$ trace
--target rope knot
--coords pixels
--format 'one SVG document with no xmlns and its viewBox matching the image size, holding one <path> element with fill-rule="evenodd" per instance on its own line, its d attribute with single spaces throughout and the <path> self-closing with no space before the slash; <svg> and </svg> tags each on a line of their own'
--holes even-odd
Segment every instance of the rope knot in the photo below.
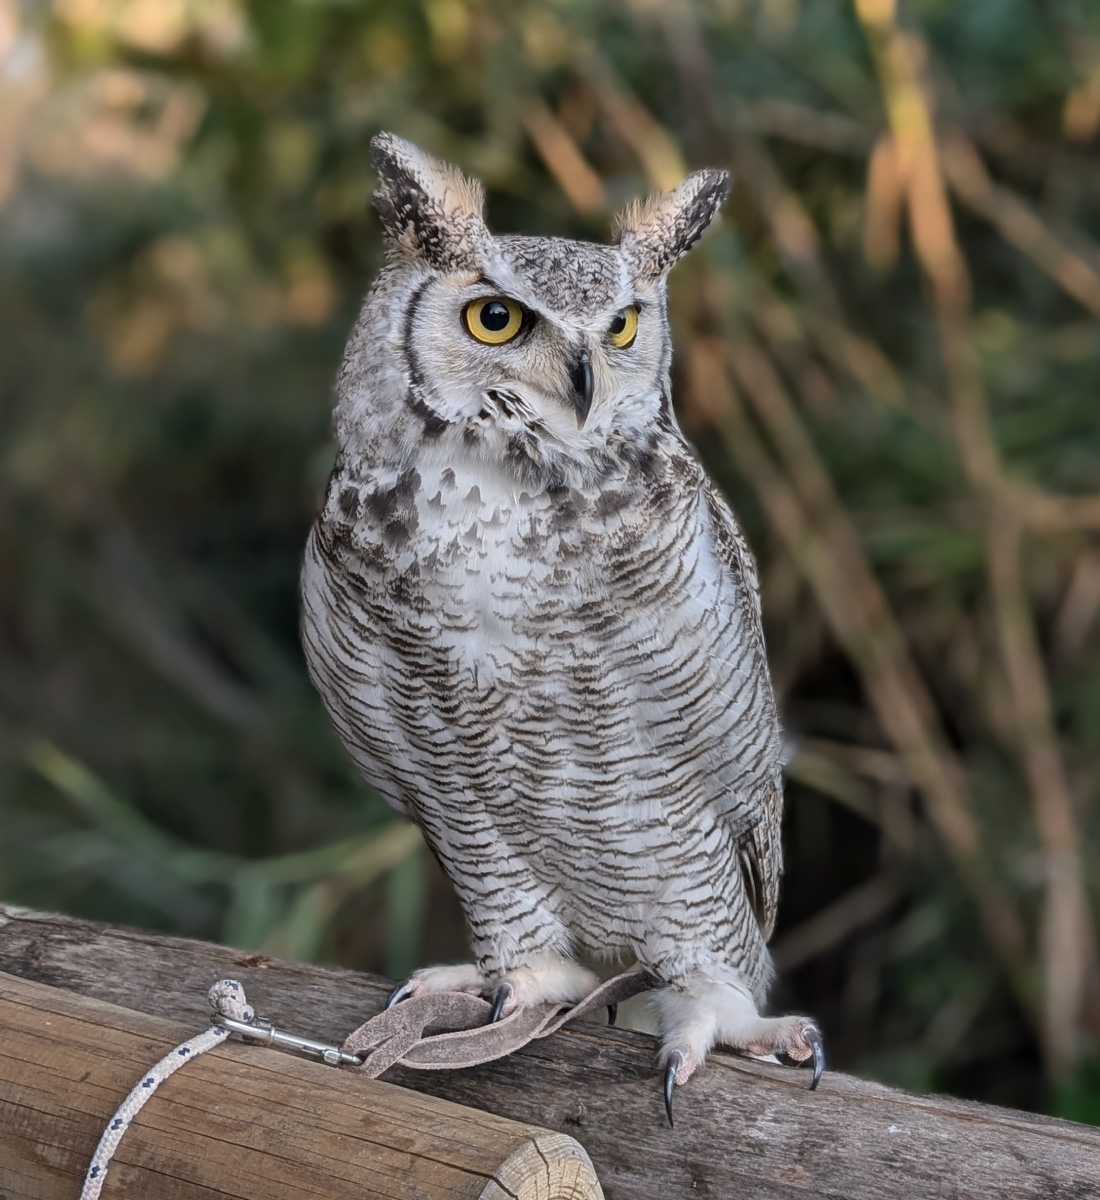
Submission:
<svg viewBox="0 0 1100 1200">
<path fill-rule="evenodd" d="M 209 988 L 208 997 L 213 1011 L 217 1014 L 233 1020 L 250 1023 L 255 1017 L 254 1009 L 247 1003 L 243 987 L 240 982 L 232 979 L 224 979 L 217 982 Z"/>
</svg>

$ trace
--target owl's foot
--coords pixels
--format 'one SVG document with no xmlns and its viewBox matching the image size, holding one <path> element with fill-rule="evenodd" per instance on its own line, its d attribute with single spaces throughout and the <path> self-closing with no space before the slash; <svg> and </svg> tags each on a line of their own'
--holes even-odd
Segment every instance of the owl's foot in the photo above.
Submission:
<svg viewBox="0 0 1100 1200">
<path fill-rule="evenodd" d="M 386 1009 L 404 1000 L 431 993 L 453 991 L 480 994 L 486 990 L 486 980 L 476 965 L 471 963 L 423 968 L 414 971 L 404 983 L 395 988 L 387 1000 Z"/>
<path fill-rule="evenodd" d="M 482 995 L 491 994 L 493 1000 L 492 1023 L 521 1008 L 547 1004 L 570 1005 L 582 999 L 599 984 L 599 978 L 572 960 L 549 953 L 490 979 L 474 964 L 461 964 L 418 969 L 391 993 L 386 1004 L 387 1008 L 407 999 L 436 992 L 456 991 Z"/>
<path fill-rule="evenodd" d="M 749 1056 L 760 1057 L 775 1055 L 799 1063 L 813 1059 L 813 1074 L 809 1090 L 816 1089 L 826 1064 L 821 1033 L 813 1021 L 803 1016 L 768 1018 L 759 1016 L 750 998 L 736 990 L 711 986 L 700 997 L 669 987 L 656 995 L 661 1021 L 662 1043 L 659 1060 L 664 1068 L 663 1086 L 666 1110 L 671 1126 L 673 1086 L 684 1084 L 702 1063 L 711 1048 L 720 1045 Z"/>
<path fill-rule="evenodd" d="M 816 1090 L 825 1065 L 825 1060 L 822 1036 L 816 1025 L 811 1019 L 799 1015 L 775 1018 L 759 1018 L 732 1037 L 726 1032 L 720 1039 L 720 1043 L 740 1053 L 755 1057 L 774 1055 L 800 1064 L 812 1058 L 814 1070 L 809 1090 Z"/>
<path fill-rule="evenodd" d="M 541 1006 L 545 1004 L 570 1005 L 584 998 L 599 985 L 599 978 L 578 963 L 557 955 L 543 955 L 505 973 L 497 979 L 491 1021 L 497 1021 L 521 1008 Z"/>
</svg>

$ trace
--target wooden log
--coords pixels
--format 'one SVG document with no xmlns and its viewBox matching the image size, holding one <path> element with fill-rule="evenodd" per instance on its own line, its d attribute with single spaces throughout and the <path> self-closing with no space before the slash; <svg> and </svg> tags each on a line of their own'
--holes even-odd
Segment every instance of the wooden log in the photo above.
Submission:
<svg viewBox="0 0 1100 1200">
<path fill-rule="evenodd" d="M 585 1152 L 574 1139 L 264 1048 L 230 1041 L 189 1063 L 163 1082 L 127 1129 L 107 1173 L 103 1197 L 156 1196 L 161 1200 L 206 1200 L 220 1194 L 244 1200 L 297 1200 L 304 1192 L 331 1198 L 396 1197 L 567 1200 L 596 1200 L 603 1196 Z M 200 1030 L 0 973 L 0 1195 L 7 1200 L 68 1200 L 75 1196 L 102 1131 L 123 1099 L 157 1060 Z"/>
<path fill-rule="evenodd" d="M 918 1096 L 827 1071 L 818 1092 L 809 1093 L 807 1073 L 718 1053 L 677 1095 L 676 1129 L 665 1124 L 652 1037 L 585 1023 L 533 1044 L 509 1058 L 468 1071 L 418 1072 L 395 1069 L 385 1077 L 403 1086 L 575 1136 L 586 1148 L 609 1200 L 733 1195 L 761 1200 L 832 1197 L 854 1200 L 943 1197 L 959 1200 L 1047 1200 L 1100 1195 L 1100 1129 L 938 1096 Z M 206 988 L 219 977 L 239 977 L 257 1011 L 289 1030 L 336 1041 L 380 1008 L 391 983 L 369 976 L 274 960 L 212 945 L 0 907 L 0 969 L 200 1027 L 206 1017 Z"/>
</svg>

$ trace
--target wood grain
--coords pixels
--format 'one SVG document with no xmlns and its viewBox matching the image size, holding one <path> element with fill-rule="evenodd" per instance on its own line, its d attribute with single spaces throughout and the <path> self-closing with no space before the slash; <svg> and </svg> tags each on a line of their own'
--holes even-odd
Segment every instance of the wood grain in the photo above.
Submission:
<svg viewBox="0 0 1100 1200">
<path fill-rule="evenodd" d="M 160 1086 L 123 1136 L 107 1175 L 103 1198 L 155 1195 L 164 1200 L 189 1200 L 228 1195 L 244 1200 L 298 1200 L 304 1193 L 333 1198 L 394 1200 L 410 1196 L 434 1200 L 603 1200 L 586 1153 L 573 1139 L 261 1047 L 230 1041 L 189 1063 Z M 196 1031 L 171 1021 L 0 973 L 0 1195 L 7 1200 L 66 1200 L 76 1195 L 97 1141 L 120 1102 L 151 1065 Z"/>
<path fill-rule="evenodd" d="M 818 1092 L 807 1091 L 807 1073 L 724 1055 L 712 1055 L 705 1070 L 678 1092 L 676 1129 L 665 1124 L 651 1037 L 584 1023 L 536 1043 L 507 1059 L 459 1073 L 396 1070 L 386 1076 L 392 1083 L 573 1136 L 586 1147 L 609 1200 L 687 1197 L 799 1198 L 834 1197 L 850 1200 L 938 1197 L 966 1200 L 1082 1200 L 1100 1195 L 1100 1129 L 938 1096 L 918 1096 L 827 1071 Z M 187 1023 L 194 1030 L 207 1021 L 205 993 L 213 981 L 227 975 L 241 980 L 256 1010 L 290 1031 L 337 1040 L 381 1007 L 391 983 L 372 976 L 277 961 L 212 945 L 0 907 L 0 969 Z"/>
</svg>

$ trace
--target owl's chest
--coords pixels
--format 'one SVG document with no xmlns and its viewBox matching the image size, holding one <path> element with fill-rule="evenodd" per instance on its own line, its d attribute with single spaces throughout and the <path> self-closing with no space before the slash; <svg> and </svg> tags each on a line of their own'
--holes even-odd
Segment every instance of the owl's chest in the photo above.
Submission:
<svg viewBox="0 0 1100 1200">
<path fill-rule="evenodd" d="M 585 611 L 594 619 L 603 619 L 615 609 L 616 582 L 625 570 L 653 566 L 662 551 L 645 536 L 650 517 L 643 488 L 623 480 L 592 489 L 528 490 L 508 475 L 454 464 L 420 467 L 401 504 L 368 500 L 354 534 L 364 584 L 391 604 L 392 620 L 401 621 L 403 612 L 418 625 L 434 624 L 441 630 L 475 630 L 504 640 L 558 629 L 563 614 Z M 404 508 L 399 529 L 393 525 L 398 507 Z"/>
<path fill-rule="evenodd" d="M 417 679 L 437 678 L 488 696 L 519 691 L 531 702 L 576 688 L 580 677 L 609 681 L 637 670 L 639 647 L 689 656 L 696 643 L 714 639 L 724 603 L 717 574 L 701 533 L 698 489 L 667 485 L 626 472 L 588 488 L 526 489 L 512 477 L 452 458 L 435 466 L 427 461 L 393 481 L 361 484 L 353 496 L 338 486 L 329 497 L 356 518 L 340 537 L 338 587 L 361 641 L 364 669 L 378 681 L 395 678 L 394 664 L 412 665 Z"/>
<path fill-rule="evenodd" d="M 740 794 L 740 784 L 723 774 L 730 748 L 754 736 L 753 727 L 737 733 L 755 689 L 746 686 L 756 663 L 729 574 L 719 569 L 700 491 L 686 486 L 640 489 L 628 480 L 588 491 L 529 494 L 516 485 L 449 466 L 401 479 L 398 494 L 358 493 L 343 497 L 355 523 L 322 521 L 306 555 L 303 636 L 313 673 L 342 725 L 363 742 L 361 766 L 373 781 L 384 776 L 386 762 L 416 758 L 418 770 L 439 775 L 451 792 L 469 746 L 483 747 L 504 772 L 508 763 L 548 804 L 565 782 L 583 799 L 609 763 L 663 762 L 669 746 L 699 742 L 689 757 L 722 777 L 722 793 Z M 537 779 L 524 755 L 538 759 Z"/>
</svg>

